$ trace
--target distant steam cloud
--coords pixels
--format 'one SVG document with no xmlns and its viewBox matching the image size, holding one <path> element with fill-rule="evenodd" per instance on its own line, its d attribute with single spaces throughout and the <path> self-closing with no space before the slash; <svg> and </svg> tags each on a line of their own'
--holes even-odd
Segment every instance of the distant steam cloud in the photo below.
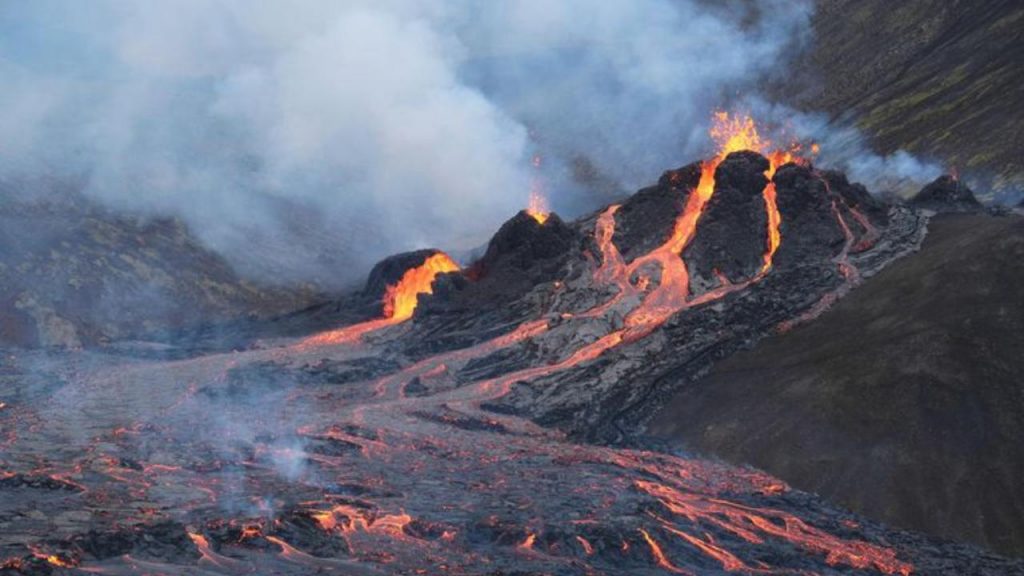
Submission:
<svg viewBox="0 0 1024 576">
<path fill-rule="evenodd" d="M 495 4 L 465 0 L 402 0 L 255 2 L 244 0 L 185 0 L 158 2 L 41 0 L 0 6 L 0 180 L 40 172 L 84 182 L 86 194 L 120 210 L 182 217 L 198 236 L 248 274 L 268 279 L 317 280 L 330 285 L 358 278 L 373 261 L 390 252 L 429 245 L 459 249 L 477 245 L 526 202 L 532 176 L 531 155 L 540 154 L 553 208 L 570 214 L 595 207 L 598 201 L 572 174 L 582 160 L 626 191 L 651 180 L 662 170 L 705 153 L 708 113 L 754 85 L 808 37 L 812 2 L 772 0 L 720 4 L 685 0 L 520 0 Z M 883 160 L 884 170 L 917 170 L 905 157 Z M 875 165 L 849 163 L 857 178 L 875 172 Z"/>
</svg>

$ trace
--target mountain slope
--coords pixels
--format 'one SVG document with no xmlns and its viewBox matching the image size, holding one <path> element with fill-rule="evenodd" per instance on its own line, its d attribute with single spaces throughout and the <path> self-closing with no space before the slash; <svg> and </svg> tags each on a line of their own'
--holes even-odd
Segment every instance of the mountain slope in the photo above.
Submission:
<svg viewBox="0 0 1024 576">
<path fill-rule="evenodd" d="M 115 215 L 73 195 L 56 195 L 40 201 L 26 202 L 0 194 L 0 346 L 76 346 L 96 344 L 148 332 L 178 328 L 253 314 L 267 315 L 297 308 L 309 302 L 309 293 L 268 288 L 242 279 L 222 258 L 200 245 L 181 223 L 167 219 L 146 221 Z"/>
<path fill-rule="evenodd" d="M 717 365 L 708 377 L 682 390 L 655 418 L 649 430 L 692 449 L 763 468 L 797 486 L 883 521 L 949 538 L 973 541 L 1007 554 L 1024 555 L 1024 448 L 1019 441 L 1024 435 L 1024 292 L 1024 217 L 938 216 L 920 252 L 879 273 L 817 320 L 770 339 Z"/>
<path fill-rule="evenodd" d="M 813 22 L 814 40 L 796 68 L 808 87 L 795 101 L 805 109 L 826 112 L 834 118 L 849 117 L 871 136 L 876 147 L 884 153 L 901 148 L 936 157 L 963 170 L 968 177 L 985 180 L 992 176 L 995 187 L 1024 189 L 1024 84 L 1019 80 L 1024 74 L 1024 4 L 1011 0 L 963 1 L 923 0 L 895 3 L 880 0 L 818 0 Z M 781 97 L 792 101 L 792 78 L 786 79 Z"/>
</svg>

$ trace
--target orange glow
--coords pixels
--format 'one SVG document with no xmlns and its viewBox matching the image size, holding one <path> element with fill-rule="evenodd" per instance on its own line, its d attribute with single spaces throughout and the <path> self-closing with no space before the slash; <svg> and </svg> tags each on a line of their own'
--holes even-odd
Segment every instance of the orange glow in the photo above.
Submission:
<svg viewBox="0 0 1024 576">
<path fill-rule="evenodd" d="M 639 531 L 649 547 L 656 563 L 660 567 L 670 572 L 683 574 L 687 573 L 669 562 L 660 546 L 650 535 L 646 530 L 640 527 Z"/>
<path fill-rule="evenodd" d="M 760 274 L 764 275 L 771 269 L 774 256 L 782 240 L 780 230 L 781 216 L 778 210 L 775 185 L 771 181 L 779 167 L 787 163 L 794 162 L 806 164 L 807 160 L 796 155 L 802 147 L 798 144 L 793 144 L 785 149 L 775 148 L 771 142 L 760 135 L 755 121 L 750 116 L 731 116 L 726 112 L 719 111 L 714 114 L 710 135 L 720 147 L 715 158 L 702 166 L 701 183 L 698 187 L 699 195 L 710 197 L 714 185 L 713 174 L 719 163 L 730 153 L 745 150 L 755 151 L 765 156 L 769 161 L 769 168 L 764 174 L 769 181 L 763 192 L 768 221 L 766 249 Z M 819 145 L 815 143 L 810 146 L 811 155 L 817 155 L 820 151 Z"/>
<path fill-rule="evenodd" d="M 406 271 L 398 283 L 392 286 L 388 286 L 384 298 L 384 316 L 395 321 L 403 321 L 412 317 L 418 302 L 419 294 L 432 294 L 432 284 L 438 274 L 443 273 L 458 271 L 460 267 L 446 254 L 439 252 L 427 258 L 422 265 Z"/>
<path fill-rule="evenodd" d="M 575 536 L 576 539 L 584 549 L 585 554 L 589 556 L 593 554 L 594 550 L 591 544 L 588 540 L 581 536 Z"/>
<path fill-rule="evenodd" d="M 310 337 L 302 341 L 301 346 L 331 345 L 346 344 L 357 342 L 368 333 L 400 323 L 411 318 L 418 304 L 419 294 L 433 294 L 433 282 L 438 274 L 442 273 L 458 271 L 459 267 L 446 253 L 438 252 L 425 260 L 420 266 L 407 270 L 396 284 L 387 286 L 383 299 L 384 316 L 380 318 L 341 328 L 324 332 Z"/>
<path fill-rule="evenodd" d="M 58 556 L 54 555 L 47 555 L 46 560 L 49 564 L 60 567 L 66 567 L 70 568 L 75 566 L 74 564 L 64 560 Z"/>
<path fill-rule="evenodd" d="M 541 225 L 545 224 L 549 216 L 550 212 L 547 201 L 543 193 L 543 182 L 539 172 L 543 158 L 539 155 L 534 155 L 531 160 L 532 167 L 534 168 L 534 174 L 531 179 L 529 200 L 526 212 L 530 216 Z"/>
<path fill-rule="evenodd" d="M 548 218 L 550 213 L 545 197 L 537 190 L 535 189 L 530 192 L 529 203 L 526 212 L 540 224 L 544 225 Z"/>
<path fill-rule="evenodd" d="M 531 533 L 517 546 L 521 550 L 532 550 L 534 544 L 536 539 L 536 535 Z"/>
</svg>

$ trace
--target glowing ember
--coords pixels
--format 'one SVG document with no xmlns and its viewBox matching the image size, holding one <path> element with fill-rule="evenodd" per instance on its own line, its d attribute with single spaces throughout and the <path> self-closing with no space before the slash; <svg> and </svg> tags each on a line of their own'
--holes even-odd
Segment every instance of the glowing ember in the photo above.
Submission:
<svg viewBox="0 0 1024 576">
<path fill-rule="evenodd" d="M 543 160 L 539 154 L 532 157 L 531 163 L 535 171 L 531 181 L 529 200 L 526 212 L 540 224 L 543 225 L 548 219 L 550 212 L 547 201 L 542 191 L 543 187 L 543 183 L 539 173 L 539 169 Z"/>
<path fill-rule="evenodd" d="M 536 220 L 539 224 L 543 225 L 548 219 L 550 212 L 545 198 L 537 190 L 533 190 L 530 195 L 528 208 L 526 210 L 528 214 Z"/>
</svg>

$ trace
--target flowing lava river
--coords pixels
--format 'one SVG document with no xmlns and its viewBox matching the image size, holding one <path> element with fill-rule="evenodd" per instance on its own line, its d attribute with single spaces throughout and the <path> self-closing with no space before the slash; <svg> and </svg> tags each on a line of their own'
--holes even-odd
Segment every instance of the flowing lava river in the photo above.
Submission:
<svg viewBox="0 0 1024 576">
<path fill-rule="evenodd" d="M 764 187 L 767 222 L 762 267 L 750 278 L 691 295 L 689 273 L 681 254 L 693 238 L 714 188 L 715 169 L 731 151 L 766 148 L 751 127 L 739 124 L 720 138 L 721 152 L 702 166 L 700 184 L 692 191 L 667 241 L 627 263 L 613 241 L 618 205 L 597 215 L 591 233 L 599 252 L 577 284 L 603 287 L 610 296 L 579 312 L 547 313 L 472 345 L 391 364 L 338 381 L 303 379 L 325 364 L 393 356 L 391 343 L 408 336 L 419 294 L 429 293 L 436 275 L 458 269 L 446 255 L 434 255 L 388 288 L 382 318 L 301 339 L 283 339 L 244 351 L 162 361 L 86 352 L 6 358 L 5 368 L 18 371 L 19 386 L 0 403 L 0 573 L 179 574 L 811 574 L 828 573 L 911 574 L 913 562 L 886 539 L 889 532 L 823 506 L 760 471 L 651 451 L 581 443 L 523 417 L 484 410 L 521 382 L 547 378 L 585 366 L 612 349 L 643 340 L 680 312 L 715 302 L 771 276 L 775 252 L 783 241 L 774 183 Z M 613 318 L 602 332 L 563 349 L 557 358 L 466 382 L 454 377 L 473 362 L 600 319 Z M 847 258 L 855 239 L 843 221 L 847 242 L 835 260 L 850 286 L 857 272 Z M 769 179 L 779 165 L 794 159 L 790 153 L 771 153 Z"/>
</svg>

